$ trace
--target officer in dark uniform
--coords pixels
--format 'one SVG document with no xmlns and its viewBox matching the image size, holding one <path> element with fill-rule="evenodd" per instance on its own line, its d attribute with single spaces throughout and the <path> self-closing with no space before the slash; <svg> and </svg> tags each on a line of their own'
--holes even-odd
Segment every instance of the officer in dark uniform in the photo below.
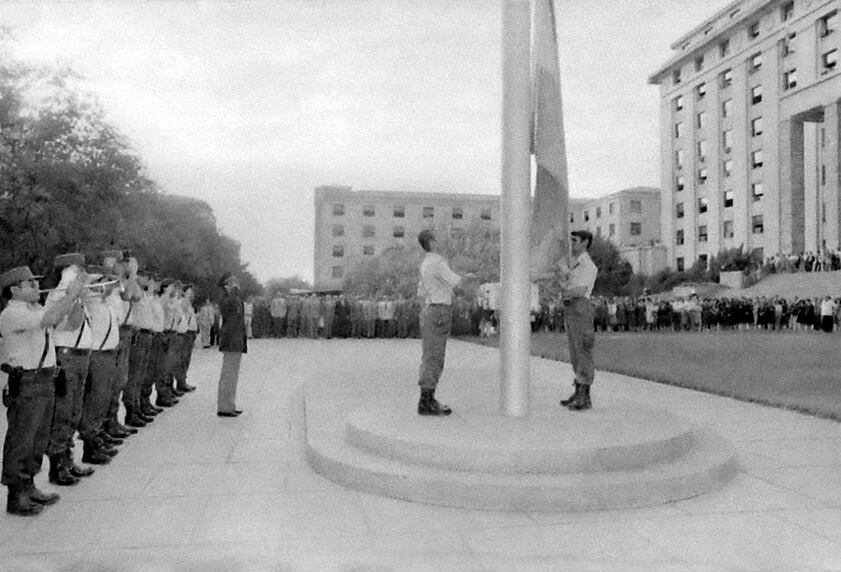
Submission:
<svg viewBox="0 0 841 572">
<path fill-rule="evenodd" d="M 52 327 L 70 312 L 78 301 L 82 286 L 77 280 L 67 284 L 64 298 L 47 310 L 39 302 L 39 283 L 28 267 L 17 267 L 0 275 L 0 287 L 3 299 L 9 303 L 0 315 L 0 334 L 2 338 L 2 369 L 9 376 L 3 394 L 3 401 L 7 408 L 8 424 L 3 451 L 2 484 L 8 487 L 7 512 L 17 515 L 28 516 L 39 514 L 44 506 L 59 501 L 59 495 L 42 493 L 34 484 L 34 477 L 40 470 L 49 439 L 55 397 L 56 361 L 55 348 L 52 338 Z"/>
</svg>

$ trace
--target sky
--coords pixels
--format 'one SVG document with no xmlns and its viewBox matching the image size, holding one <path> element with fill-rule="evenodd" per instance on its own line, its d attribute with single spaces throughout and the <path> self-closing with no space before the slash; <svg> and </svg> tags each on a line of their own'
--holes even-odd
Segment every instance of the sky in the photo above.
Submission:
<svg viewBox="0 0 841 572">
<path fill-rule="evenodd" d="M 243 259 L 259 281 L 297 275 L 313 280 L 313 187 L 330 183 L 362 190 L 499 194 L 501 146 L 501 0 L 63 0 L 0 0 L 0 25 L 10 28 L 15 56 L 25 61 L 66 65 L 85 76 L 85 87 L 101 101 L 110 122 L 129 138 L 151 176 L 166 192 L 204 199 L 214 209 L 220 230 L 241 243 Z M 631 186 L 659 186 L 659 89 L 646 81 L 673 53 L 668 46 L 732 0 L 555 0 L 570 189 L 572 198 L 599 197 Z"/>
</svg>

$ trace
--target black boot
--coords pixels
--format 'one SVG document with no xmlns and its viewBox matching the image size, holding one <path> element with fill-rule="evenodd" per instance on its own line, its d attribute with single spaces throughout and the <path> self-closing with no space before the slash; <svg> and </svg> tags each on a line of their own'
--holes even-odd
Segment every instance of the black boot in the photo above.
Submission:
<svg viewBox="0 0 841 572">
<path fill-rule="evenodd" d="M 92 440 L 84 442 L 82 461 L 89 464 L 102 465 L 107 464 L 111 462 L 111 457 L 100 448 L 97 443 Z"/>
<path fill-rule="evenodd" d="M 145 427 L 147 423 L 145 419 L 141 417 L 139 412 L 129 406 L 126 411 L 125 422 L 130 428 L 140 428 Z"/>
<path fill-rule="evenodd" d="M 49 482 L 61 486 L 69 486 L 77 484 L 79 482 L 79 478 L 71 474 L 69 468 L 64 460 L 64 453 L 53 455 L 49 455 L 50 467 L 48 477 Z"/>
<path fill-rule="evenodd" d="M 452 411 L 449 407 L 438 402 L 434 396 L 435 389 L 421 389 L 421 396 L 418 405 L 418 415 L 441 416 L 451 415 Z"/>
<path fill-rule="evenodd" d="M 25 492 L 29 499 L 35 503 L 42 505 L 51 505 L 56 503 L 60 499 L 60 495 L 56 493 L 45 493 L 36 487 L 32 478 L 30 478 L 28 482 L 24 485 Z"/>
<path fill-rule="evenodd" d="M 68 470 L 72 476 L 79 478 L 84 478 L 93 475 L 95 471 L 92 467 L 83 467 L 76 464 L 74 460 L 72 452 L 69 450 L 65 452 L 63 461 L 68 468 Z"/>
<path fill-rule="evenodd" d="M 576 382 L 574 385 L 574 391 L 572 395 L 568 398 L 560 401 L 560 405 L 566 407 L 570 405 L 575 399 L 578 395 L 580 391 L 580 384 Z"/>
<path fill-rule="evenodd" d="M 10 514 L 21 516 L 33 516 L 38 514 L 43 510 L 43 506 L 31 500 L 27 494 L 23 485 L 8 485 L 8 489 L 7 506 L 6 511 Z"/>
<path fill-rule="evenodd" d="M 592 407 L 590 396 L 590 385 L 581 384 L 579 394 L 567 408 L 574 411 L 579 411 L 593 408 Z"/>
</svg>

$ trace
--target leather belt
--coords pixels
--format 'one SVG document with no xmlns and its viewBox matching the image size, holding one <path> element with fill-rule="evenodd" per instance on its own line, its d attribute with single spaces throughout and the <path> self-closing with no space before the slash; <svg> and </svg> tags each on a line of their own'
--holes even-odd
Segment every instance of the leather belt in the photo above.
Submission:
<svg viewBox="0 0 841 572">
<path fill-rule="evenodd" d="M 90 349 L 85 349 L 66 347 L 60 346 L 56 348 L 57 352 L 64 355 L 83 356 L 89 356 L 92 350 Z"/>
</svg>

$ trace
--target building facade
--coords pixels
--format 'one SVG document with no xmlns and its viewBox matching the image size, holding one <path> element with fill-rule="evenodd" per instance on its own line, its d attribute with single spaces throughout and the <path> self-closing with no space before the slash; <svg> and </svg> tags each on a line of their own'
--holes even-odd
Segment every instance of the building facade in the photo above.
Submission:
<svg viewBox="0 0 841 572">
<path fill-rule="evenodd" d="M 707 261 L 722 249 L 742 246 L 763 258 L 782 253 L 812 251 L 841 245 L 841 210 L 839 206 L 839 128 L 841 124 L 841 68 L 837 63 L 841 23 L 838 14 L 841 0 L 739 0 L 726 7 L 672 44 L 675 54 L 648 81 L 660 87 L 661 107 L 660 117 L 662 212 L 662 234 L 670 266 L 679 270 L 688 268 L 698 260 Z"/>
<path fill-rule="evenodd" d="M 344 276 L 355 264 L 380 254 L 383 250 L 396 245 L 417 246 L 417 233 L 426 228 L 443 229 L 448 232 L 464 229 L 476 220 L 499 227 L 500 197 L 493 195 L 398 192 L 388 191 L 356 191 L 346 186 L 319 186 L 314 192 L 315 217 L 314 286 L 315 290 L 340 290 Z"/>
</svg>

